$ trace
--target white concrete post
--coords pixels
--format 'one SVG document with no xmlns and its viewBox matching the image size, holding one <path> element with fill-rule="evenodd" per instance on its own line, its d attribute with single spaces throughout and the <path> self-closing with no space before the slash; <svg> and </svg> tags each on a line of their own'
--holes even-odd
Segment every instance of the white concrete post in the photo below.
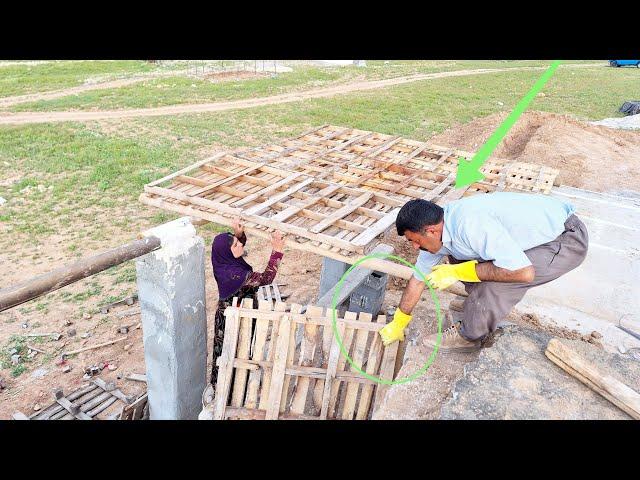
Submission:
<svg viewBox="0 0 640 480">
<path fill-rule="evenodd" d="M 188 216 L 159 226 L 143 233 L 158 237 L 161 241 L 161 248 L 136 260 L 138 294 L 141 310 L 150 419 L 197 419 L 201 408 L 201 397 L 206 384 L 207 341 L 206 322 L 204 259 L 204 240 L 198 236 Z"/>
</svg>

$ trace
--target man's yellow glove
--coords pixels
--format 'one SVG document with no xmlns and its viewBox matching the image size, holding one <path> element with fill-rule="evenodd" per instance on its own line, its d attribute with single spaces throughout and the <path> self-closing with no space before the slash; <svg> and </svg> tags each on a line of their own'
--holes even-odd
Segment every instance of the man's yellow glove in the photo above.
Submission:
<svg viewBox="0 0 640 480">
<path fill-rule="evenodd" d="M 452 285 L 458 280 L 466 282 L 480 282 L 476 272 L 475 265 L 478 263 L 477 260 L 471 260 L 466 262 L 455 264 L 444 264 L 434 266 L 431 273 L 425 277 L 431 286 L 437 289 L 445 289 Z"/>
<path fill-rule="evenodd" d="M 384 345 L 387 346 L 396 341 L 404 341 L 404 330 L 411 320 L 412 316 L 404 313 L 398 307 L 394 314 L 393 320 L 379 331 Z"/>
</svg>

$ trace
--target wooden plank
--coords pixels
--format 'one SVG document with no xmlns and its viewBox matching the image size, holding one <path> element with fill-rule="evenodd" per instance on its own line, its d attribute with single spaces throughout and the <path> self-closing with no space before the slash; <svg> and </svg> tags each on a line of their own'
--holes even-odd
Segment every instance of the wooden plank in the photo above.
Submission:
<svg viewBox="0 0 640 480">
<path fill-rule="evenodd" d="M 318 363 L 323 369 L 327 370 L 329 361 L 332 343 L 334 337 L 331 324 L 321 326 L 322 334 L 321 357 L 320 361 Z M 316 416 L 319 414 L 321 409 L 325 383 L 325 378 L 317 381 L 313 391 L 313 402 Z M 328 320 L 332 320 L 334 312 L 337 315 L 336 311 L 328 307 L 325 315 Z"/>
<path fill-rule="evenodd" d="M 344 206 L 310 229 L 311 233 L 319 233 L 333 224 L 336 220 L 341 219 L 353 212 L 353 211 L 367 203 L 373 195 L 371 192 L 366 192 L 361 195 Z"/>
<path fill-rule="evenodd" d="M 231 204 L 234 207 L 239 207 L 251 202 L 258 198 L 264 197 L 282 186 L 290 183 L 294 180 L 303 175 L 303 172 L 295 172 L 288 176 L 266 188 L 250 195 Z"/>
<path fill-rule="evenodd" d="M 77 419 L 84 420 L 91 420 L 92 418 L 88 415 L 80 410 L 80 405 L 74 404 L 65 397 L 56 398 L 56 402 L 63 407 L 63 408 Z"/>
<path fill-rule="evenodd" d="M 276 304 L 275 306 L 269 301 L 269 308 L 260 313 L 261 318 L 271 320 L 269 325 L 271 328 L 267 332 L 267 338 L 268 342 L 266 346 L 266 361 L 270 364 L 264 368 L 262 384 L 260 388 L 258 409 L 266 411 L 268 403 L 275 352 L 278 337 L 277 333 L 279 328 L 279 322 L 283 311 L 282 306 L 285 304 Z M 268 313 L 274 316 L 266 315 Z M 275 311 L 271 312 L 272 308 Z"/>
<path fill-rule="evenodd" d="M 105 391 L 109 391 L 113 396 L 122 401 L 126 404 L 130 404 L 130 398 L 128 397 L 118 389 L 114 388 L 113 390 L 109 390 L 105 381 L 99 378 L 94 378 L 92 382 L 98 386 Z"/>
<path fill-rule="evenodd" d="M 147 382 L 146 374 L 141 374 L 133 373 L 126 376 L 125 375 L 125 379 L 133 381 L 143 382 Z"/>
<path fill-rule="evenodd" d="M 304 334 L 301 346 L 301 353 L 299 365 L 305 367 L 312 366 L 317 346 L 317 340 L 318 326 L 314 324 L 308 324 L 304 326 Z M 306 377 L 301 377 L 297 379 L 290 409 L 292 413 L 303 414 L 305 407 L 310 386 L 312 389 L 315 385 L 315 381 L 312 382 L 310 378 Z M 324 308 L 316 306 L 308 306 L 305 313 L 309 315 L 324 316 Z"/>
<path fill-rule="evenodd" d="M 393 376 L 395 368 L 395 361 L 397 354 L 400 341 L 394 343 L 384 348 L 380 370 L 379 377 L 384 380 L 393 380 Z M 391 385 L 381 384 L 376 387 L 374 406 L 374 410 L 380 404 L 390 386 Z"/>
<path fill-rule="evenodd" d="M 320 419 L 328 419 L 329 406 L 332 387 L 338 368 L 338 363 L 341 355 L 340 348 L 337 341 L 333 341 L 331 346 L 328 363 L 326 380 L 325 380 L 321 404 Z M 337 323 L 337 329 L 341 338 L 344 338 L 345 327 L 343 323 Z"/>
<path fill-rule="evenodd" d="M 214 419 L 223 419 L 231 384 L 231 379 L 233 371 L 233 361 L 237 346 L 240 325 L 238 308 L 227 308 L 225 311 L 225 338 L 223 344 L 223 348 L 218 363 L 218 377 L 216 387 L 216 393 L 214 401 L 214 411 L 213 415 Z"/>
<path fill-rule="evenodd" d="M 305 209 L 307 209 L 322 199 L 332 194 L 342 187 L 339 185 L 331 184 L 305 199 L 303 201 L 291 206 L 275 215 L 271 219 L 278 222 L 283 222 L 292 216 Z"/>
<path fill-rule="evenodd" d="M 264 318 L 258 314 L 256 317 L 256 323 L 252 346 L 250 354 L 251 359 L 257 361 L 262 361 L 265 357 L 265 353 L 266 340 L 269 324 L 269 320 Z M 258 403 L 258 395 L 261 380 L 263 376 L 264 370 L 257 370 L 249 372 L 249 379 L 247 387 L 247 394 L 245 402 L 245 407 L 249 409 L 253 409 L 257 407 Z M 272 303 L 269 301 L 259 301 L 258 311 L 270 311 L 272 308 Z"/>
<path fill-rule="evenodd" d="M 380 365 L 382 359 L 383 345 L 382 340 L 379 334 L 374 334 L 372 342 L 369 351 L 365 372 L 371 375 L 375 375 Z M 378 384 L 375 385 L 363 385 L 356 415 L 356 420 L 368 420 L 374 388 L 379 388 Z M 377 321 L 377 322 L 383 326 L 386 324 L 386 315 L 379 315 Z"/>
<path fill-rule="evenodd" d="M 363 232 L 350 241 L 354 244 L 364 246 L 372 242 L 377 236 L 386 232 L 391 226 L 395 224 L 400 208 L 395 208 L 381 219 L 369 227 Z"/>
<path fill-rule="evenodd" d="M 636 420 L 640 420 L 640 394 L 615 378 L 602 372 L 596 367 L 588 362 L 573 350 L 554 337 L 549 342 L 545 354 L 553 362 L 568 373 L 584 383 Z"/>
<path fill-rule="evenodd" d="M 94 417 L 100 413 L 105 410 L 110 406 L 117 401 L 117 397 L 111 396 L 113 397 L 108 398 L 101 404 L 91 410 L 88 411 L 87 414 L 90 418 Z"/>
<path fill-rule="evenodd" d="M 310 177 L 291 187 L 285 191 L 275 195 L 270 198 L 264 202 L 251 207 L 245 210 L 243 214 L 250 215 L 258 215 L 269 209 L 272 205 L 290 196 L 316 180 Z"/>
<path fill-rule="evenodd" d="M 253 319 L 251 315 L 246 314 L 240 316 L 240 327 L 236 353 L 235 358 L 244 359 L 248 359 L 250 354 L 250 348 L 252 327 Z M 246 390 L 247 374 L 247 370 L 235 370 L 234 384 L 232 391 L 231 406 L 240 407 L 244 405 L 244 397 Z M 253 298 L 246 298 L 242 300 L 242 307 L 245 309 L 253 309 Z"/>
<path fill-rule="evenodd" d="M 354 382 L 349 382 L 346 386 L 344 397 L 344 401 L 341 418 L 344 420 L 352 420 L 356 409 L 356 401 L 359 388 L 359 384 Z M 354 350 L 351 356 L 354 364 L 362 369 L 365 354 L 365 350 L 368 338 L 370 332 L 366 330 L 357 330 L 355 334 L 354 346 Z M 361 312 L 358 317 L 358 320 L 368 322 L 372 321 L 372 314 Z M 357 372 L 353 365 L 350 365 L 350 371 Z M 379 336 L 376 332 L 372 335 Z"/>
<path fill-rule="evenodd" d="M 278 418 L 282 397 L 289 343 L 291 332 L 291 323 L 288 312 L 281 312 L 280 320 L 278 323 L 278 332 L 272 373 L 265 418 L 268 420 L 273 420 Z"/>
<path fill-rule="evenodd" d="M 352 322 L 356 322 L 363 325 L 368 325 L 368 322 L 361 322 L 357 320 L 357 313 L 346 311 L 342 320 L 337 320 L 337 323 L 342 323 L 345 325 L 345 329 L 344 333 L 341 337 L 344 349 L 347 353 L 350 351 L 356 329 Z M 342 388 L 342 381 L 336 375 L 332 383 L 330 397 L 328 415 L 332 418 L 337 418 L 337 413 L 336 411 L 339 405 L 340 395 Z M 341 353 L 337 368 L 337 373 L 345 372 L 344 371 L 347 360 L 342 351 Z"/>
<path fill-rule="evenodd" d="M 147 184 L 149 187 L 153 187 L 179 176 L 182 175 L 203 165 L 210 162 L 215 161 L 224 156 L 230 153 L 228 152 L 221 152 L 195 163 L 164 177 L 160 179 Z"/>
<path fill-rule="evenodd" d="M 281 414 L 285 412 L 289 406 L 287 400 L 290 384 L 293 377 L 288 373 L 288 369 L 292 366 L 296 350 L 296 334 L 297 324 L 292 321 L 290 327 L 289 342 L 287 356 L 285 363 L 286 367 L 282 390 L 280 406 L 279 410 Z M 302 306 L 298 304 L 291 304 L 291 312 L 290 319 L 295 314 L 301 314 L 302 310 Z M 282 303 L 276 303 L 276 310 L 279 305 L 282 311 L 286 310 L 286 305 Z"/>
<path fill-rule="evenodd" d="M 240 171 L 230 176 L 217 181 L 186 195 L 193 196 L 199 196 L 204 193 L 206 193 L 222 185 L 231 181 L 260 169 L 264 165 L 261 163 L 255 163 L 255 164 Z"/>
</svg>

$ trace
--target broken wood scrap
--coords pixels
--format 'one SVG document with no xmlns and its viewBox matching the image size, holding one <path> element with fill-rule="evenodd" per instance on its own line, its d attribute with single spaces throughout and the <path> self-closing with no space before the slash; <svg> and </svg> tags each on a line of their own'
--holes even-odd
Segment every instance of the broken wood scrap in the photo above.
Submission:
<svg viewBox="0 0 640 480">
<path fill-rule="evenodd" d="M 117 343 L 125 340 L 129 337 L 127 336 L 118 339 L 91 346 L 86 347 L 79 349 L 67 352 L 63 352 L 61 355 L 63 359 L 68 356 L 72 355 L 86 351 L 99 348 Z"/>
<path fill-rule="evenodd" d="M 550 360 L 572 376 L 579 380 L 635 419 L 640 420 L 640 394 L 615 378 L 603 373 L 593 365 L 586 361 L 572 349 L 555 338 L 549 341 L 545 354 Z"/>
<path fill-rule="evenodd" d="M 146 374 L 141 374 L 133 373 L 126 376 L 125 375 L 125 379 L 133 381 L 143 382 L 147 382 Z"/>
</svg>

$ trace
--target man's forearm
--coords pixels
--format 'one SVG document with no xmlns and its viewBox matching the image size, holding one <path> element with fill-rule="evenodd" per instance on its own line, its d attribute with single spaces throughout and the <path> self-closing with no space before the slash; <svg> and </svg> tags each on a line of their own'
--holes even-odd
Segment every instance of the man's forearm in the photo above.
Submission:
<svg viewBox="0 0 640 480">
<path fill-rule="evenodd" d="M 410 314 L 417 303 L 420 299 L 425 286 L 424 282 L 416 279 L 412 276 L 407 285 L 403 293 L 400 303 L 399 308 L 403 313 Z"/>
<path fill-rule="evenodd" d="M 475 265 L 477 277 L 482 281 L 490 281 L 510 283 L 531 283 L 535 277 L 535 270 L 533 266 L 524 267 L 524 268 L 516 270 L 510 270 L 501 268 L 496 266 L 491 262 L 482 262 Z"/>
</svg>

